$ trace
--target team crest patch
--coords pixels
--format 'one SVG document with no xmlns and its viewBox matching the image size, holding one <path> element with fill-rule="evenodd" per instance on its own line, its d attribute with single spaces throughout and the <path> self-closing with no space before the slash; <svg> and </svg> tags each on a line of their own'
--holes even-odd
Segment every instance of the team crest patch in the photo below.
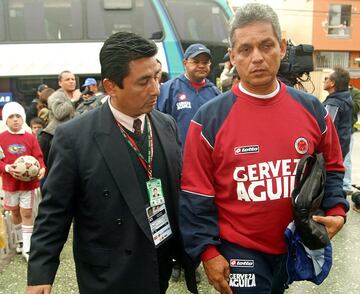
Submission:
<svg viewBox="0 0 360 294">
<path fill-rule="evenodd" d="M 8 149 L 9 153 L 14 154 L 21 154 L 25 152 L 26 151 L 26 147 L 24 145 L 18 144 L 13 144 L 8 147 Z"/>
<path fill-rule="evenodd" d="M 178 95 L 178 100 L 181 101 L 187 100 L 187 98 L 186 94 L 182 94 L 184 93 Z"/>
<path fill-rule="evenodd" d="M 306 138 L 302 137 L 298 137 L 300 138 L 297 138 L 294 144 L 296 146 L 294 146 L 297 152 L 302 155 L 307 153 L 309 148 L 309 144 Z"/>
<path fill-rule="evenodd" d="M 250 146 L 245 146 L 235 147 L 234 150 L 234 154 L 237 155 L 251 153 L 259 153 L 259 145 L 248 145 Z"/>
<path fill-rule="evenodd" d="M 238 267 L 253 268 L 254 266 L 254 260 L 238 259 L 230 259 L 230 267 Z"/>
</svg>

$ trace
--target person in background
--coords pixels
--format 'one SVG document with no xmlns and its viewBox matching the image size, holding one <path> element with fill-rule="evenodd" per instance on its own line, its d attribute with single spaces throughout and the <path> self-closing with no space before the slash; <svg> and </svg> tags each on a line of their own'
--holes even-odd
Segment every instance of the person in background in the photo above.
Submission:
<svg viewBox="0 0 360 294">
<path fill-rule="evenodd" d="M 43 120 L 45 124 L 44 128 L 45 127 L 46 127 L 49 121 L 49 115 L 48 102 L 48 98 L 56 91 L 52 88 L 46 88 L 40 93 L 37 106 L 38 112 L 37 116 Z"/>
<path fill-rule="evenodd" d="M 85 87 L 84 91 L 82 93 L 81 98 L 85 100 L 86 100 L 91 97 L 96 93 L 98 92 L 98 90 L 97 81 L 93 78 L 88 78 L 87 77 L 82 87 Z"/>
<path fill-rule="evenodd" d="M 192 44 L 185 50 L 183 63 L 185 68 L 185 73 L 161 85 L 160 91 L 160 95 L 157 102 L 157 109 L 164 113 L 170 114 L 176 121 L 180 130 L 180 134 L 182 150 L 183 151 L 186 135 L 190 122 L 194 115 L 201 106 L 221 93 L 216 86 L 206 78 L 210 72 L 211 60 L 212 56 L 210 50 L 202 44 Z"/>
<path fill-rule="evenodd" d="M 353 111 L 352 112 L 352 127 L 350 143 L 349 151 L 345 157 L 344 162 L 345 169 L 344 180 L 344 190 L 346 191 L 347 195 L 351 195 L 353 194 L 352 181 L 352 164 L 351 157 L 353 146 L 353 133 L 357 131 L 355 124 L 357 123 L 358 119 L 358 114 L 360 110 L 360 90 L 350 85 L 349 87 L 350 93 L 352 100 Z"/>
<path fill-rule="evenodd" d="M 233 72 L 235 68 L 231 63 L 229 53 L 226 53 L 223 58 L 224 63 L 224 67 L 220 76 L 220 84 L 222 92 L 225 92 L 232 88 L 233 80 Z"/>
<path fill-rule="evenodd" d="M 78 284 L 80 293 L 95 294 L 101 293 L 114 294 L 120 293 L 165 294 L 171 273 L 172 258 L 186 257 L 179 234 L 177 212 L 181 162 L 178 132 L 175 122 L 171 117 L 153 109 L 159 94 L 158 73 L 155 56 L 157 52 L 156 44 L 133 33 L 119 32 L 110 36 L 104 43 L 100 52 L 101 74 L 104 88 L 109 97 L 103 105 L 75 119 L 61 125 L 56 130 L 49 157 L 49 172 L 43 188 L 43 195 L 35 225 L 28 267 L 28 287 L 25 293 L 50 293 L 59 264 L 59 257 L 72 223 L 74 228 L 73 249 Z M 152 192 L 153 187 L 158 187 L 161 203 L 153 201 Z M 195 276 L 193 266 L 189 263 L 192 274 L 192 292 L 196 292 Z M 155 212 L 157 217 L 152 217 Z"/>
<path fill-rule="evenodd" d="M 82 85 L 86 87 L 86 89 L 82 93 L 81 100 L 80 104 L 76 107 L 75 116 L 76 117 L 102 105 L 102 100 L 105 96 L 105 94 L 100 89 L 97 84 L 96 80 L 93 78 L 87 78 L 84 84 Z"/>
<path fill-rule="evenodd" d="M 27 109 L 26 114 L 27 121 L 26 121 L 29 126 L 30 124 L 30 122 L 32 118 L 37 117 L 37 112 L 38 112 L 37 108 L 39 97 L 42 91 L 48 88 L 48 85 L 44 84 L 40 84 L 37 89 L 36 96 L 36 98 L 34 98 Z"/>
<path fill-rule="evenodd" d="M 2 174 L 2 179 L 4 194 L 4 209 L 11 211 L 12 219 L 15 229 L 15 238 L 17 243 L 16 252 L 22 254 L 26 261 L 28 261 L 30 248 L 30 241 L 33 230 L 32 207 L 35 195 L 35 191 L 39 186 L 39 181 L 45 176 L 45 167 L 41 151 L 35 136 L 25 131 L 23 127 L 26 117 L 24 109 L 18 102 L 7 102 L 3 109 L 3 118 L 8 130 L 0 134 L 0 171 Z M 39 161 L 41 168 L 36 179 L 29 181 L 22 181 L 17 179 L 19 172 L 16 168 L 15 159 L 25 155 L 30 155 L 34 157 Z"/>
<path fill-rule="evenodd" d="M 34 117 L 30 122 L 30 127 L 32 131 L 33 135 L 35 135 L 37 137 L 41 131 L 45 126 L 45 122 L 39 117 Z"/>
<path fill-rule="evenodd" d="M 44 160 L 47 165 L 49 149 L 50 150 L 52 139 L 54 135 L 56 128 L 61 124 L 71 119 L 75 116 L 75 109 L 80 99 L 81 93 L 76 87 L 76 81 L 75 76 L 72 72 L 65 70 L 59 74 L 58 79 L 58 83 L 60 88 L 54 92 L 48 97 L 47 102 L 49 111 L 48 122 L 47 126 L 43 130 L 39 135 L 39 142 L 42 150 L 44 154 Z"/>
<path fill-rule="evenodd" d="M 313 216 L 313 220 L 326 226 L 330 239 L 342 228 L 349 205 L 345 198 L 342 183 L 344 170 L 340 145 L 333 122 L 320 102 L 316 97 L 285 85 L 276 79 L 281 59 L 286 54 L 286 41 L 282 38 L 278 16 L 270 6 L 257 3 L 250 3 L 238 8 L 230 26 L 230 58 L 241 78 L 240 83 L 233 86 L 232 90 L 222 94 L 201 107 L 191 121 L 185 145 L 180 202 L 180 227 L 187 252 L 196 262 L 201 260 L 210 284 L 220 293 L 283 293 L 287 280 L 286 268 L 287 246 L 284 236 L 285 229 L 293 220 L 292 195 L 295 173 L 299 160 L 308 154 L 322 152 L 326 163 L 326 187 L 322 206 L 327 216 Z M 262 126 L 265 120 L 267 127 Z"/>
<path fill-rule="evenodd" d="M 348 71 L 340 67 L 335 67 L 329 76 L 325 77 L 324 82 L 323 89 L 327 91 L 329 94 L 323 102 L 323 104 L 333 120 L 340 141 L 343 159 L 345 160 L 350 151 L 350 143 L 352 130 L 353 126 L 352 122 L 353 108 L 353 104 L 349 88 L 350 75 Z M 347 177 L 344 177 L 344 183 L 343 187 L 347 195 L 351 195 L 352 191 L 351 183 L 350 185 Z M 347 170 L 352 166 L 348 164 L 344 166 Z"/>
<path fill-rule="evenodd" d="M 163 71 L 162 72 L 160 81 L 160 85 L 168 81 L 169 79 L 169 74 L 167 72 Z"/>
</svg>

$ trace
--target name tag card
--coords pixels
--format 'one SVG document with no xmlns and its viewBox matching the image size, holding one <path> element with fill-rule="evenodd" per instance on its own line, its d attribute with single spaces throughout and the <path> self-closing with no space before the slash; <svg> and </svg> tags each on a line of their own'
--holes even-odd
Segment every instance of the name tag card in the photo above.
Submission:
<svg viewBox="0 0 360 294">
<path fill-rule="evenodd" d="M 146 208 L 146 212 L 150 226 L 155 246 L 156 247 L 158 247 L 164 242 L 172 236 L 172 232 L 169 221 L 167 213 L 165 204 L 160 205 L 156 206 L 151 207 L 151 206 Z"/>
</svg>

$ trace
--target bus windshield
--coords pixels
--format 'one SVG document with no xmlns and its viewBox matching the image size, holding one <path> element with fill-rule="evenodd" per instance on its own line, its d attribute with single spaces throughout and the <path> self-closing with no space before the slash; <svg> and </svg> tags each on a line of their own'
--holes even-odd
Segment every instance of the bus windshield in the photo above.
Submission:
<svg viewBox="0 0 360 294">
<path fill-rule="evenodd" d="M 176 1 L 178 0 L 164 0 L 165 3 L 170 16 L 174 23 L 181 40 L 187 43 L 193 43 L 201 41 L 203 43 L 227 43 L 227 36 L 228 18 L 224 10 L 214 1 L 202 0 L 198 1 L 188 0 Z"/>
</svg>

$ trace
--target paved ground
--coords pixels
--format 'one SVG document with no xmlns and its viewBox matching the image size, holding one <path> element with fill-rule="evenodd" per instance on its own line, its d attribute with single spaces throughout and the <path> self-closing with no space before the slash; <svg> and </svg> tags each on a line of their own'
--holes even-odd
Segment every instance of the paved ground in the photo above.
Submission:
<svg viewBox="0 0 360 294">
<path fill-rule="evenodd" d="M 350 210 L 345 227 L 333 240 L 333 267 L 327 279 L 320 286 L 316 286 L 309 282 L 296 282 L 290 286 L 286 294 L 304 294 L 308 293 L 315 294 L 356 294 L 360 293 L 360 252 L 359 248 L 360 244 L 360 213 Z M 0 274 L 0 294 L 15 294 L 24 292 L 26 277 L 26 262 L 19 256 L 15 256 Z M 70 240 L 65 247 L 61 256 L 61 264 L 54 285 L 52 293 L 66 294 L 71 293 L 78 293 L 75 277 L 70 242 Z M 354 146 L 352 154 L 353 166 L 353 183 L 360 185 L 360 131 L 354 135 Z M 187 293 L 183 281 L 176 283 L 172 283 L 167 294 L 178 294 Z M 200 293 L 217 293 L 208 284 L 202 270 L 202 281 L 199 287 Z"/>
</svg>

